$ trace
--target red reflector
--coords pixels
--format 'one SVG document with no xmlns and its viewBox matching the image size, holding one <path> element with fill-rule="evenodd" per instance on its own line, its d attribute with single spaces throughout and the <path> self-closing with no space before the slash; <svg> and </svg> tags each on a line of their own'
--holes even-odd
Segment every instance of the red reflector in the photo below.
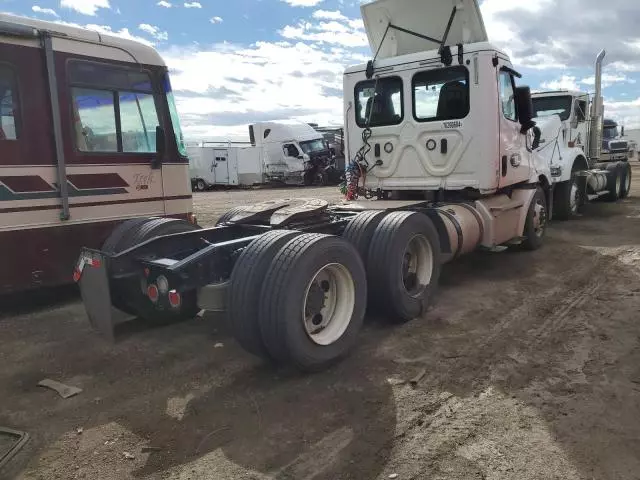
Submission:
<svg viewBox="0 0 640 480">
<path fill-rule="evenodd" d="M 159 292 L 157 286 L 154 284 L 148 285 L 147 292 L 148 297 L 152 302 L 156 303 L 159 297 Z"/>
<path fill-rule="evenodd" d="M 101 261 L 98 259 L 93 259 L 91 262 L 92 267 L 97 268 L 101 267 Z"/>
<path fill-rule="evenodd" d="M 149 268 L 145 268 L 144 271 L 145 278 L 146 276 L 147 278 L 150 274 L 150 270 Z"/>
<path fill-rule="evenodd" d="M 169 303 L 172 307 L 176 308 L 180 306 L 181 302 L 181 297 L 179 293 L 175 290 L 171 290 L 170 292 L 169 290 L 168 297 Z"/>
<path fill-rule="evenodd" d="M 80 270 L 76 268 L 73 273 L 73 280 L 76 284 L 80 279 L 81 277 L 81 273 Z"/>
<path fill-rule="evenodd" d="M 570 141 L 569 143 L 568 141 L 568 145 L 571 149 L 572 148 L 575 146 L 575 141 Z"/>
</svg>

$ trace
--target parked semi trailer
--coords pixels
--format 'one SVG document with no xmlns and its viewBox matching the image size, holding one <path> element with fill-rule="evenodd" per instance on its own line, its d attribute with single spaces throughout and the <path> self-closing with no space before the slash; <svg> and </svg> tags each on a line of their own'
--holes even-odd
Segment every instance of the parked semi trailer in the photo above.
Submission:
<svg viewBox="0 0 640 480">
<path fill-rule="evenodd" d="M 619 138 L 617 123 L 603 117 L 603 108 L 601 80 L 602 76 L 602 65 L 605 55 L 604 49 L 596 58 L 595 79 L 595 92 L 592 97 L 586 92 L 564 90 L 534 93 L 532 99 L 535 119 L 543 130 L 538 150 L 540 154 L 548 157 L 554 186 L 554 217 L 560 219 L 568 219 L 579 214 L 581 209 L 588 201 L 603 197 L 610 201 L 616 201 L 626 197 L 630 194 L 632 170 L 628 162 L 629 149 L 627 141 Z"/>
<path fill-rule="evenodd" d="M 354 347 L 367 308 L 393 322 L 403 323 L 423 316 L 436 295 L 442 264 L 477 249 L 501 249 L 506 246 L 533 251 L 542 245 L 550 214 L 552 178 L 547 160 L 538 154 L 529 88 L 515 86 L 516 73 L 507 55 L 489 43 L 476 0 L 380 0 L 361 7 L 374 58 L 366 64 L 349 68 L 344 75 L 346 148 L 350 162 L 350 197 L 364 191 L 375 192 L 379 200 L 330 205 L 320 200 L 288 199 L 235 208 L 223 216 L 216 227 L 156 237 L 145 234 L 146 222 L 124 224 L 108 239 L 108 248 L 83 250 L 75 270 L 89 318 L 94 327 L 113 339 L 115 315 L 118 309 L 157 322 L 191 317 L 201 310 L 225 310 L 230 329 L 240 344 L 251 353 L 305 370 L 321 370 L 346 355 Z M 422 199 L 402 201 L 385 200 L 392 191 L 410 192 Z"/>
<path fill-rule="evenodd" d="M 102 247 L 105 240 L 123 219 L 135 217 L 175 217 L 158 220 L 152 230 L 161 233 L 195 228 L 191 223 L 175 219 L 193 219 L 187 160 L 166 66 L 155 50 L 135 42 L 58 24 L 0 14 L 0 295 L 72 282 L 69 274 L 83 246 Z"/>
</svg>

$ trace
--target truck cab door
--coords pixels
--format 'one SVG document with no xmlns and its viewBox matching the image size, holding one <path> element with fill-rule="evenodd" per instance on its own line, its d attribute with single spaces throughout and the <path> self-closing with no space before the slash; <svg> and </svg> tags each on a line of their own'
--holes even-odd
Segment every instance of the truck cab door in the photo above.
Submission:
<svg viewBox="0 0 640 480">
<path fill-rule="evenodd" d="M 521 126 L 518 120 L 515 97 L 515 84 L 513 75 L 508 69 L 499 69 L 498 74 L 498 95 L 500 106 L 498 110 L 499 120 L 499 143 L 500 158 L 499 187 L 501 188 L 529 180 L 531 167 L 529 160 L 529 153 L 526 147 L 526 136 L 520 132 Z"/>
</svg>

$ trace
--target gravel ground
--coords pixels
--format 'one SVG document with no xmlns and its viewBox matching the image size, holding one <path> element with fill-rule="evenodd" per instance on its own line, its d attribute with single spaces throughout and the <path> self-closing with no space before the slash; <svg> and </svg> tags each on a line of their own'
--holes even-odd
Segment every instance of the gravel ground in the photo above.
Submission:
<svg viewBox="0 0 640 480">
<path fill-rule="evenodd" d="M 327 372 L 305 376 L 286 370 L 274 370 L 242 351 L 226 333 L 222 319 L 214 315 L 177 325 L 131 333 L 112 347 L 91 332 L 81 304 L 72 293 L 58 296 L 54 305 L 5 315 L 0 320 L 0 425 L 28 431 L 33 438 L 0 475 L 8 479 L 315 479 L 546 480 L 639 479 L 640 465 L 640 195 L 616 204 L 598 203 L 590 206 L 582 219 L 552 225 L 544 248 L 534 253 L 474 254 L 445 266 L 437 303 L 423 318 L 399 327 L 390 325 L 371 311 L 359 346 L 351 357 Z M 210 224 L 230 206 L 285 196 L 318 196 L 331 200 L 340 198 L 335 187 L 320 189 L 258 190 L 197 193 L 193 200 L 201 223 Z M 46 376 L 84 389 L 81 394 L 65 400 L 35 384 Z M 406 381 L 426 371 L 415 387 Z M 640 192 L 640 181 L 634 181 L 633 192 Z"/>
</svg>

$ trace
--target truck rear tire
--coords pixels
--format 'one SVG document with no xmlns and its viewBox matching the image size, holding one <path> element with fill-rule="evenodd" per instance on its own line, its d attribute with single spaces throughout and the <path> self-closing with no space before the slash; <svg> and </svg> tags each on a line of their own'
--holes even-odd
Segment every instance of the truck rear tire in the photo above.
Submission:
<svg viewBox="0 0 640 480">
<path fill-rule="evenodd" d="M 128 220 L 119 225 L 105 242 L 102 249 L 106 253 L 113 255 L 124 251 L 150 239 L 160 236 L 191 231 L 201 228 L 184 220 L 169 218 L 145 217 Z M 149 300 L 142 292 L 138 284 L 127 284 L 121 289 L 115 289 L 112 293 L 112 301 L 115 307 L 129 314 L 136 315 L 145 320 L 156 323 L 194 318 L 200 310 L 197 306 L 197 297 L 196 292 L 182 292 L 182 304 L 179 310 L 169 312 L 156 310 Z"/>
<path fill-rule="evenodd" d="M 529 207 L 523 234 L 525 238 L 521 245 L 523 249 L 531 251 L 539 249 L 542 246 L 547 227 L 548 219 L 548 212 L 545 194 L 541 187 L 537 187 L 536 192 Z"/>
<path fill-rule="evenodd" d="M 561 220 L 568 220 L 575 217 L 580 213 L 580 209 L 584 202 L 584 198 L 580 191 L 580 185 L 574 172 L 569 181 L 559 183 L 555 186 L 553 202 L 554 206 L 554 218 Z"/>
<path fill-rule="evenodd" d="M 351 243 L 359 253 L 361 258 L 366 265 L 370 243 L 374 233 L 381 220 L 389 213 L 386 211 L 374 210 L 371 210 L 360 213 L 350 220 L 341 236 Z"/>
<path fill-rule="evenodd" d="M 623 199 L 627 198 L 629 196 L 631 188 L 632 172 L 631 166 L 628 162 L 623 165 L 623 176 L 621 186 L 620 198 Z"/>
<path fill-rule="evenodd" d="M 259 299 L 264 283 L 265 276 L 275 255 L 291 239 L 301 234 L 299 231 L 275 230 L 264 234 L 250 244 L 245 248 L 235 264 L 231 275 L 228 293 L 228 302 L 227 323 L 229 330 L 241 346 L 250 353 L 263 358 L 271 358 L 262 340 L 259 322 Z"/>
<path fill-rule="evenodd" d="M 617 162 L 613 163 L 606 164 L 606 169 L 608 173 L 607 178 L 607 189 L 608 193 L 605 198 L 611 202 L 615 202 L 621 198 L 622 184 L 622 177 L 623 175 L 622 170 Z"/>
<path fill-rule="evenodd" d="M 218 226 L 229 222 L 234 216 L 242 211 L 245 207 L 241 206 L 238 206 L 233 208 L 226 212 L 221 216 L 219 218 L 216 223 L 216 226 Z"/>
<path fill-rule="evenodd" d="M 201 192 L 206 190 L 206 185 L 204 181 L 205 180 L 199 179 L 197 181 L 196 179 L 195 186 L 196 190 Z"/>
<path fill-rule="evenodd" d="M 367 282 L 364 266 L 355 248 L 341 237 L 318 234 L 302 234 L 288 242 L 275 256 L 265 277 L 260 299 L 260 325 L 263 341 L 271 357 L 282 363 L 289 363 L 304 371 L 318 371 L 326 368 L 347 355 L 356 342 L 357 335 L 362 326 L 366 308 Z"/>
<path fill-rule="evenodd" d="M 367 261 L 367 274 L 370 287 L 369 294 L 371 304 L 389 315 L 391 320 L 397 323 L 404 323 L 420 316 L 425 312 L 431 302 L 439 281 L 441 266 L 441 254 L 439 237 L 435 226 L 426 215 L 414 212 L 391 212 L 381 220 L 374 233 L 369 249 Z"/>
</svg>

